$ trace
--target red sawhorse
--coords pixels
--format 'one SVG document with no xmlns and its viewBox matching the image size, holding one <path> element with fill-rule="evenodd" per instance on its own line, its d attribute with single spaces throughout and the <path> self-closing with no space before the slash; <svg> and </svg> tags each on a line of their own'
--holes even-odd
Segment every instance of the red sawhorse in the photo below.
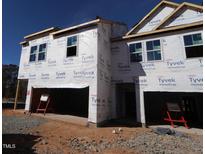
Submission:
<svg viewBox="0 0 205 154">
<path fill-rule="evenodd" d="M 187 124 L 187 122 L 184 117 L 183 112 L 178 103 L 168 102 L 166 104 L 167 109 L 166 114 L 167 114 L 167 118 L 164 118 L 164 120 L 170 122 L 172 127 L 174 128 L 174 122 L 183 123 L 185 124 L 183 125 L 187 128 L 189 128 Z"/>
</svg>

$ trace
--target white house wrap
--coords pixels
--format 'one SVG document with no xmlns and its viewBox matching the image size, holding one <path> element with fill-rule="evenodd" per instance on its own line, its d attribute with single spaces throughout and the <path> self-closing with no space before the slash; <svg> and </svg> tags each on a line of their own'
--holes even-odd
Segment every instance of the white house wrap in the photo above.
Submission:
<svg viewBox="0 0 205 154">
<path fill-rule="evenodd" d="M 125 24 L 110 21 L 102 19 L 97 19 L 83 24 L 60 30 L 50 29 L 30 35 L 24 38 L 27 41 L 22 43 L 22 47 L 18 79 L 28 79 L 26 105 L 25 110 L 30 110 L 31 106 L 32 88 L 82 88 L 89 87 L 88 122 L 98 123 L 115 118 L 121 118 L 126 116 L 126 101 L 132 100 L 130 92 L 134 91 L 135 95 L 135 115 L 136 121 L 145 125 L 146 119 L 145 106 L 146 92 L 156 92 L 181 93 L 203 93 L 203 72 L 202 74 L 203 62 L 202 55 L 198 54 L 194 54 L 189 50 L 190 56 L 188 56 L 188 48 L 193 46 L 187 46 L 185 42 L 185 36 L 192 37 L 192 42 L 197 36 L 196 47 L 204 45 L 200 41 L 200 35 L 202 38 L 202 6 L 188 3 L 179 4 L 166 1 L 162 1 L 141 21 L 128 32 Z M 46 44 L 45 57 L 40 62 L 39 60 L 31 61 L 32 47 L 37 46 L 36 53 L 39 49 L 36 59 L 40 57 L 40 44 Z M 67 56 L 68 38 L 76 35 L 76 54 L 73 56 Z M 132 54 L 131 47 L 134 43 L 135 50 Z M 196 52 L 201 52 L 197 48 Z"/>
</svg>

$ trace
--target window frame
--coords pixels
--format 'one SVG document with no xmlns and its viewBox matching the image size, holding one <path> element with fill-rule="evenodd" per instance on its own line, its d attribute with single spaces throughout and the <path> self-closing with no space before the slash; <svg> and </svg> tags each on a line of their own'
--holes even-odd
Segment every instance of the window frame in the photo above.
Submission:
<svg viewBox="0 0 205 154">
<path fill-rule="evenodd" d="M 34 45 L 30 47 L 29 61 L 29 63 L 35 63 L 37 59 L 38 55 L 38 45 Z M 33 54 L 31 54 L 31 50 L 33 46 L 34 48 L 36 46 L 37 47 L 36 52 Z M 30 61 L 30 57 L 31 55 L 35 55 L 35 60 L 34 61 Z"/>
<path fill-rule="evenodd" d="M 196 59 L 200 58 L 203 58 L 203 56 L 201 57 L 187 57 L 186 51 L 186 47 L 190 47 L 201 46 L 203 47 L 203 34 L 200 30 L 200 32 L 196 32 L 192 33 L 194 32 L 185 34 L 182 35 L 183 48 L 184 50 L 184 56 L 186 60 L 194 59 L 198 58 Z M 188 36 L 191 35 L 191 36 L 195 35 L 196 34 L 201 34 L 202 42 L 202 44 L 198 45 L 186 45 L 188 46 L 185 45 L 184 36 Z M 193 37 L 192 36 L 192 41 L 193 41 Z"/>
<path fill-rule="evenodd" d="M 42 43 L 38 45 L 38 50 L 37 62 L 39 62 L 46 61 L 47 53 L 47 43 Z M 38 59 L 39 57 L 39 53 L 45 53 L 45 59 L 41 60 Z M 40 51 L 40 45 L 44 45 L 42 44 L 46 44 L 46 48 L 45 48 L 44 52 L 40 52 L 39 49 Z"/>
<path fill-rule="evenodd" d="M 31 46 L 30 49 L 29 59 L 29 63 L 36 63 L 46 61 L 47 55 L 47 43 L 42 43 L 40 44 Z M 35 55 L 36 55 L 35 60 L 36 61 L 30 61 L 30 56 L 35 54 L 31 54 L 31 48 L 35 46 L 37 46 L 37 49 Z M 44 45 L 42 44 L 46 44 L 46 47 L 44 52 L 40 52 L 39 53 L 40 45 Z M 38 60 L 39 54 L 40 53 L 45 53 L 45 59 L 41 60 Z"/>
<path fill-rule="evenodd" d="M 76 35 L 72 35 L 66 37 L 66 45 L 65 49 L 66 47 L 65 51 L 66 49 L 65 56 L 66 59 L 74 57 L 78 57 L 79 43 L 79 39 L 78 35 L 74 34 Z M 71 56 L 67 56 L 67 48 L 70 47 L 74 47 L 72 46 L 76 46 L 76 55 Z M 76 36 L 76 44 L 74 45 L 69 46 L 67 45 L 68 39 L 68 38 L 75 37 Z"/>
<path fill-rule="evenodd" d="M 162 42 L 161 38 L 156 39 L 146 40 L 144 41 L 146 50 L 145 54 L 146 52 L 145 56 L 146 58 L 146 62 L 158 62 L 163 61 L 163 57 L 162 46 Z M 157 60 L 148 60 L 148 52 L 152 52 L 157 51 L 159 50 L 161 55 L 161 59 Z M 147 48 L 147 42 L 153 41 L 151 42 L 159 40 L 160 44 L 160 48 L 159 49 L 155 49 L 149 50 Z"/>
<path fill-rule="evenodd" d="M 132 63 L 139 63 L 144 62 L 144 45 L 142 41 L 137 41 L 139 42 L 132 42 L 128 43 L 128 48 L 129 58 L 129 62 Z M 138 52 L 130 52 L 130 45 L 135 44 L 139 44 L 137 43 L 141 43 L 141 50 L 142 60 L 138 62 L 136 61 L 131 61 L 131 54 L 132 54 L 141 53 L 137 51 Z"/>
</svg>

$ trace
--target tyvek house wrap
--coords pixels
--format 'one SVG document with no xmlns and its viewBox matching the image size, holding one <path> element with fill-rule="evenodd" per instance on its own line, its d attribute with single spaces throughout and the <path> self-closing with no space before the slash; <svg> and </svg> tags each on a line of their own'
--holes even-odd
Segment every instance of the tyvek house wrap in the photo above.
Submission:
<svg viewBox="0 0 205 154">
<path fill-rule="evenodd" d="M 203 57 L 195 58 L 186 58 L 185 49 L 183 39 L 183 35 L 202 33 L 202 30 L 198 28 L 195 29 L 187 30 L 185 31 L 160 35 L 159 34 L 154 37 L 146 37 L 140 40 L 136 40 L 120 42 L 116 42 L 112 43 L 112 65 L 112 82 L 119 83 L 135 83 L 136 98 L 140 98 L 138 103 L 136 101 L 137 107 L 137 121 L 140 122 L 145 123 L 144 102 L 144 92 L 148 91 L 175 92 L 203 92 Z M 151 40 L 155 40 L 159 38 L 161 45 L 161 51 L 162 59 L 158 61 L 147 61 L 146 54 L 146 42 Z M 143 50 L 142 49 L 143 61 L 139 63 L 134 63 L 130 62 L 130 55 L 127 46 L 131 43 L 135 43 L 141 41 Z"/>
<path fill-rule="evenodd" d="M 203 92 L 202 58 L 186 58 L 183 37 L 185 35 L 197 33 L 202 33 L 202 28 L 195 28 L 155 35 L 126 40 L 122 40 L 118 42 L 111 42 L 109 37 L 121 36 L 120 27 L 124 30 L 124 26 L 114 28 L 116 33 L 113 33 L 113 28 L 108 24 L 98 24 L 98 27 L 84 30 L 75 34 L 78 35 L 78 49 L 77 56 L 66 58 L 66 46 L 67 36 L 54 39 L 50 36 L 28 42 L 30 46 L 22 48 L 21 60 L 18 79 L 29 79 L 28 90 L 28 94 L 26 102 L 26 108 L 28 111 L 30 104 L 30 93 L 31 87 L 52 88 L 52 87 L 71 88 L 81 88 L 89 86 L 89 115 L 88 120 L 92 122 L 99 122 L 113 118 L 115 115 L 115 105 L 116 101 L 115 94 L 115 84 L 122 83 L 135 83 L 136 98 L 139 97 L 137 104 L 137 121 L 145 124 L 144 101 L 143 93 L 147 91 L 187 92 Z M 202 21 L 202 13 L 191 10 L 187 10 L 177 13 L 180 15 L 159 27 L 164 28 L 178 25 L 191 24 L 190 16 L 192 16 L 195 22 Z M 28 63 L 29 58 L 30 47 L 36 44 L 44 43 L 45 41 L 48 45 L 46 61 L 34 63 Z M 161 46 L 161 53 L 162 59 L 158 61 L 147 61 L 146 42 L 159 38 Z M 166 7 L 146 24 L 138 31 L 132 31 L 137 33 L 151 31 L 158 27 L 159 19 L 164 19 L 173 12 L 173 9 Z M 134 63 L 130 62 L 130 54 L 128 49 L 129 43 L 142 42 L 143 54 L 142 52 L 143 61 L 139 63 Z"/>
<path fill-rule="evenodd" d="M 115 24 L 114 23 L 110 24 L 104 23 L 100 23 L 98 26 L 98 51 L 97 72 L 97 121 L 98 123 L 115 118 L 115 103 L 113 100 L 113 91 L 111 79 L 112 77 L 111 70 L 112 68 L 111 63 L 112 59 L 111 54 L 111 43 L 110 38 L 114 37 L 118 37 L 127 32 L 126 27 L 125 25 Z"/>
<path fill-rule="evenodd" d="M 18 79 L 29 79 L 25 109 L 29 110 L 30 105 L 31 93 L 31 87 L 38 88 L 83 88 L 89 86 L 89 113 L 88 120 L 92 122 L 96 122 L 96 105 L 94 99 L 96 99 L 97 93 L 97 39 L 98 35 L 97 32 L 97 28 L 92 28 L 73 34 L 73 35 L 77 35 L 77 56 L 71 57 L 66 58 L 66 53 L 67 37 L 72 35 L 64 36 L 59 38 L 54 39 L 51 35 L 35 40 L 29 42 L 29 46 L 21 48 L 22 49 Z M 30 50 L 31 46 L 42 44 L 43 43 L 47 43 L 46 61 L 37 62 L 29 62 Z"/>
<path fill-rule="evenodd" d="M 80 32 L 70 35 L 54 39 L 50 36 L 42 38 L 37 40 L 31 41 L 29 47 L 23 47 L 22 50 L 21 60 L 19 74 L 18 79 L 29 79 L 28 88 L 28 93 L 26 101 L 26 110 L 29 110 L 31 97 L 30 93 L 31 91 L 31 87 L 38 88 L 83 88 L 89 86 L 89 110 L 88 121 L 98 123 L 112 118 L 113 110 L 111 95 L 111 64 L 110 37 L 117 37 L 123 35 L 127 31 L 127 27 L 123 24 L 111 23 L 99 23 L 96 28 L 88 28 L 80 31 Z M 30 50 L 31 46 L 40 44 L 43 43 L 48 43 L 47 56 L 45 61 L 34 63 L 29 63 L 29 58 Z M 66 58 L 66 52 L 67 36 L 78 35 L 78 43 L 77 56 L 71 57 Z"/>
<path fill-rule="evenodd" d="M 113 81 L 118 83 L 123 82 L 134 82 L 138 87 L 140 84 L 140 90 L 147 91 L 171 91 L 194 92 L 203 92 L 203 61 L 202 57 L 187 58 L 185 49 L 184 38 L 182 38 L 186 35 L 199 34 L 203 34 L 202 27 L 194 28 L 178 31 L 171 31 L 168 33 L 164 33 L 142 37 L 130 40 L 126 40 L 119 42 L 113 42 L 111 47 L 112 65 L 112 71 Z M 165 7 L 161 10 L 148 18 L 151 18 L 144 23 L 143 22 L 143 26 L 138 26 L 140 28 L 137 32 L 134 28 L 133 30 L 136 34 L 140 34 L 142 31 L 147 32 L 154 29 L 159 26 L 158 19 L 166 19 L 166 22 L 158 29 L 174 26 L 180 25 L 191 24 L 197 22 L 203 21 L 203 11 L 188 7 L 183 7 L 186 5 L 181 4 L 178 11 L 174 13 L 173 8 Z M 160 40 L 161 60 L 148 61 L 147 56 L 146 41 Z M 142 43 L 142 62 L 138 63 L 132 62 L 130 60 L 130 55 L 128 47 L 130 43 L 138 43 Z M 156 23 L 155 26 L 148 26 L 152 23 Z M 167 18 L 168 15 L 171 18 Z"/>
<path fill-rule="evenodd" d="M 111 53 L 110 49 L 111 47 L 110 38 L 112 34 L 111 29 L 111 25 L 107 24 L 99 24 L 98 31 L 99 31 L 98 44 L 98 81 L 97 79 L 98 87 L 97 91 L 98 95 L 98 99 L 97 116 L 97 121 L 100 122 L 111 119 L 112 117 L 112 111 L 113 113 L 112 107 L 111 88 Z"/>
</svg>

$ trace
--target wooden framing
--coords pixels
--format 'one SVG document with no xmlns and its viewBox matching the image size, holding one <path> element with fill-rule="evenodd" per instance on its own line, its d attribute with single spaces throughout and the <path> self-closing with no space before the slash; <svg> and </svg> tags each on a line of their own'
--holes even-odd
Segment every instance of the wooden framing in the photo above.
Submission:
<svg viewBox="0 0 205 154">
<path fill-rule="evenodd" d="M 123 36 L 122 38 L 131 38 L 135 37 L 148 35 L 162 32 L 172 31 L 176 30 L 183 29 L 196 26 L 200 26 L 200 25 L 202 26 L 203 25 L 203 21 L 199 22 L 198 22 L 190 24 L 183 25 L 170 27 L 168 28 L 156 30 L 151 31 L 137 34 L 135 34 L 127 36 Z"/>
<path fill-rule="evenodd" d="M 149 17 L 156 12 L 157 9 L 163 5 L 167 5 L 172 6 L 176 8 L 180 5 L 177 3 L 172 2 L 164 0 L 162 0 L 159 4 L 152 9 L 140 22 L 133 27 L 130 31 L 125 34 L 128 35 L 129 35 L 138 27 Z"/>
<path fill-rule="evenodd" d="M 36 110 L 36 113 L 43 112 L 44 112 L 44 116 L 45 116 L 48 106 L 50 102 L 50 98 L 51 99 L 49 94 L 44 95 L 46 94 L 43 94 L 43 95 L 48 97 L 48 99 L 46 100 L 41 100 L 41 99 L 40 97 L 40 101 Z M 42 103 L 46 103 L 45 108 L 41 108 Z M 42 95 L 41 96 L 42 98 Z"/>
<path fill-rule="evenodd" d="M 28 43 L 26 42 L 28 41 L 23 41 L 18 44 L 22 45 Z"/>
<path fill-rule="evenodd" d="M 125 23 L 113 21 L 105 19 L 103 19 L 99 17 L 95 18 L 97 19 L 84 23 L 74 26 L 67 28 L 54 32 L 53 32 L 50 34 L 54 36 L 59 35 L 65 33 L 66 33 L 73 30 L 80 29 L 88 27 L 95 25 L 100 22 L 111 24 L 114 23 L 123 25 L 127 25 Z"/>
<path fill-rule="evenodd" d="M 30 34 L 23 38 L 27 40 L 25 41 L 20 42 L 20 45 L 23 45 L 29 42 L 27 41 L 30 40 L 30 39 L 43 34 L 48 33 L 49 33 L 54 36 L 57 35 L 62 34 L 60 33 L 65 33 L 72 30 L 76 29 L 83 28 L 96 24 L 100 22 L 111 24 L 114 23 L 123 25 L 127 25 L 125 23 L 121 22 L 114 21 L 101 18 L 102 17 L 96 17 L 96 19 L 88 22 L 73 26 L 68 28 L 62 29 L 61 29 L 57 27 L 52 27 L 38 32 Z"/>
<path fill-rule="evenodd" d="M 20 79 L 18 79 L 17 82 L 16 93 L 14 105 L 14 110 L 16 110 L 17 103 L 18 99 L 19 89 Z"/>
<path fill-rule="evenodd" d="M 90 25 L 95 24 L 101 21 L 99 20 L 101 19 L 98 19 L 94 20 L 81 24 L 67 28 L 54 32 L 51 33 L 51 35 L 59 35 L 59 34 L 67 32 L 78 28 L 82 28 L 87 26 Z"/>
<path fill-rule="evenodd" d="M 26 36 L 25 35 L 24 39 L 27 39 L 41 34 L 55 31 L 59 30 L 61 28 L 53 27 L 52 27 L 47 29 L 31 34 Z"/>
<path fill-rule="evenodd" d="M 194 9 L 195 9 L 201 12 L 203 11 L 203 7 L 198 5 L 185 2 L 180 5 L 179 6 L 179 7 L 168 16 L 163 20 L 162 21 L 158 26 L 153 29 L 153 30 L 157 30 L 158 29 L 168 22 L 169 18 L 170 19 L 179 12 L 182 8 L 186 6 L 191 8 Z"/>
<path fill-rule="evenodd" d="M 24 47 L 29 45 L 29 42 L 27 41 L 23 41 L 19 43 L 20 45 Z"/>
<path fill-rule="evenodd" d="M 203 21 L 199 22 L 197 22 L 190 24 L 183 25 L 171 27 L 157 30 L 147 32 L 135 34 L 130 35 L 126 36 L 125 34 L 125 36 L 111 39 L 111 41 L 115 42 L 116 41 L 120 41 L 128 39 L 130 39 L 138 37 L 143 37 L 148 35 L 152 35 L 154 34 L 166 32 L 180 30 L 187 29 L 185 28 L 198 27 L 203 26 Z"/>
</svg>

